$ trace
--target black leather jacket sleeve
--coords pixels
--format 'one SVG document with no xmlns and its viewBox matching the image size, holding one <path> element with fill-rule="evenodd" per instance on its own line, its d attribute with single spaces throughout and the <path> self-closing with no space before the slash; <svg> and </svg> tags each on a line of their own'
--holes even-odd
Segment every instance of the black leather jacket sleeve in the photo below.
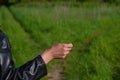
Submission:
<svg viewBox="0 0 120 80">
<path fill-rule="evenodd" d="M 47 74 L 47 71 L 46 66 L 43 60 L 40 55 L 35 58 L 34 59 L 30 61 L 18 68 L 15 68 L 14 63 L 12 59 L 11 49 L 10 48 L 10 44 L 7 38 L 1 30 L 0 33 L 0 80 L 39 80 L 39 79 Z"/>
</svg>

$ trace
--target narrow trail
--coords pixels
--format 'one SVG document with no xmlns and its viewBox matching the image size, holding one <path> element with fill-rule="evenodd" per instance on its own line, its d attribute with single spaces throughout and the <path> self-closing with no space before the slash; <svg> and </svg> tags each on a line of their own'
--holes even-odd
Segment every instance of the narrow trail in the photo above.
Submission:
<svg viewBox="0 0 120 80">
<path fill-rule="evenodd" d="M 64 73 L 63 75 L 64 68 L 63 70 L 64 66 L 62 65 L 63 63 L 62 64 L 60 63 L 57 64 L 56 62 L 55 64 L 51 66 L 51 70 L 53 71 L 49 72 L 48 71 L 47 80 L 63 80 L 64 78 Z M 27 32 L 22 26 L 24 26 L 14 15 L 14 13 L 8 8 L 9 11 L 13 17 L 16 22 L 19 23 L 19 24 L 23 30 L 29 37 L 32 42 L 37 45 L 38 45 L 36 41 L 33 39 L 32 39 L 30 34 L 28 33 Z"/>
<path fill-rule="evenodd" d="M 65 79 L 64 72 L 64 62 L 58 62 L 60 63 L 55 63 L 52 65 L 50 70 L 52 71 L 48 72 L 47 79 L 48 80 L 64 80 Z M 97 37 L 103 34 L 112 28 L 106 27 L 101 29 L 97 31 L 96 31 L 89 35 L 87 39 L 86 39 L 80 47 L 79 45 L 80 48 L 80 52 L 82 49 L 83 51 L 85 47 L 90 45 L 96 37 Z M 19 22 L 19 21 L 14 15 L 12 11 L 8 8 L 10 12 L 16 21 L 20 24 L 24 31 L 25 33 L 26 31 L 26 33 L 35 44 L 37 44 L 35 40 L 30 37 L 32 36 L 28 33 L 27 32 L 22 26 L 25 26 L 21 24 L 23 23 Z"/>
<path fill-rule="evenodd" d="M 82 44 L 82 45 L 79 46 L 80 48 L 79 52 L 80 51 L 85 50 L 86 47 L 91 45 L 94 40 L 95 39 L 106 32 L 112 29 L 113 28 L 108 26 L 106 27 L 105 27 L 101 29 L 97 30 L 89 35 L 86 39 Z"/>
<path fill-rule="evenodd" d="M 64 69 L 63 70 L 63 65 L 57 64 L 57 63 L 52 66 L 52 71 L 50 73 L 49 71 L 47 77 L 48 79 L 46 80 L 63 80 L 65 78 L 63 73 Z"/>
</svg>

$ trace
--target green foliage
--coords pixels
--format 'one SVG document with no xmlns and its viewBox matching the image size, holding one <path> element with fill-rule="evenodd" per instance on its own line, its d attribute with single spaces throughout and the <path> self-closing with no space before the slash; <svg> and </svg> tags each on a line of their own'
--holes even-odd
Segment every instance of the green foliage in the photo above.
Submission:
<svg viewBox="0 0 120 80">
<path fill-rule="evenodd" d="M 9 0 L 10 3 L 16 2 L 16 0 Z"/>
<path fill-rule="evenodd" d="M 29 60 L 30 60 L 36 56 L 37 55 L 38 55 L 36 51 L 37 50 L 37 46 L 36 48 L 35 45 L 31 40 L 29 37 L 29 34 L 28 36 L 21 27 L 21 25 L 17 22 L 9 11 L 6 7 L 1 7 L 0 10 L 0 26 L 1 24 L 0 29 L 4 30 L 2 31 L 5 32 L 8 37 L 10 40 L 12 47 L 12 51 L 14 60 L 16 65 L 19 66 L 28 61 Z"/>
<path fill-rule="evenodd" d="M 69 55 L 64 61 L 63 68 L 64 66 L 64 74 L 66 78 L 65 80 L 120 80 L 120 53 L 119 55 L 120 49 L 119 47 L 120 43 L 120 12 L 119 7 L 102 5 L 95 6 L 90 3 L 85 3 L 84 6 L 74 7 L 69 6 L 69 7 L 65 6 L 43 7 L 30 7 L 12 6 L 12 7 L 8 9 L 5 7 L 0 7 L 0 28 L 6 33 L 10 40 L 12 46 L 12 50 L 13 56 L 15 63 L 18 66 L 22 65 L 22 64 L 31 59 L 37 55 L 38 55 L 37 52 L 41 52 L 43 51 L 50 46 L 54 44 L 61 43 L 67 43 L 72 42 L 74 45 L 73 51 Z M 54 63 L 52 64 L 50 65 L 54 65 Z"/>
<path fill-rule="evenodd" d="M 111 3 L 120 4 L 120 0 L 0 0 L 0 4 L 9 4 L 18 2 L 21 3 L 21 2 L 24 3 L 29 3 L 33 2 L 31 3 L 38 2 L 36 3 L 45 2 L 73 2 L 71 3 L 78 2 L 76 3 L 83 2 L 94 2 L 103 3 L 101 2 L 105 3 L 103 2 Z"/>
<path fill-rule="evenodd" d="M 62 65 L 64 68 L 64 72 L 66 79 L 64 80 L 119 80 L 120 78 L 120 57 L 119 51 L 120 52 L 119 46 L 120 44 L 120 23 L 119 25 L 120 19 L 120 12 L 119 7 L 108 7 L 104 5 L 100 6 L 94 7 L 73 7 L 59 6 L 47 8 L 48 7 L 11 7 L 10 9 L 14 15 L 17 20 L 18 21 L 19 21 L 22 26 L 22 27 L 32 38 L 35 42 L 39 44 L 41 50 L 43 50 L 54 44 L 61 43 L 67 43 L 72 42 L 74 45 L 73 51 L 70 54 L 67 59 L 65 59 L 64 65 Z"/>
</svg>

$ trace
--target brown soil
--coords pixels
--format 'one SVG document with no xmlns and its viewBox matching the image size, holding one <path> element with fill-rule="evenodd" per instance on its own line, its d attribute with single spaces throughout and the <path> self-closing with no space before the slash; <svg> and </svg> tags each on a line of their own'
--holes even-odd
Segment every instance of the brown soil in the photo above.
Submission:
<svg viewBox="0 0 120 80">
<path fill-rule="evenodd" d="M 64 78 L 63 69 L 63 65 L 59 64 L 56 64 L 52 66 L 52 71 L 48 73 L 47 78 L 48 76 L 48 80 L 63 80 Z"/>
</svg>

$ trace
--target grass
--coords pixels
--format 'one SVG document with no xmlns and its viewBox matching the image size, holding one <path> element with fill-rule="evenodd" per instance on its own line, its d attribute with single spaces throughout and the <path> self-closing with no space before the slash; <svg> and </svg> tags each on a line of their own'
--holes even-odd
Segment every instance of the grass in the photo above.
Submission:
<svg viewBox="0 0 120 80">
<path fill-rule="evenodd" d="M 6 34 L 10 40 L 10 41 L 12 45 L 12 50 L 13 56 L 15 63 L 17 66 L 17 67 L 29 60 L 33 58 L 33 56 L 38 55 L 37 53 L 37 49 L 35 48 L 35 44 L 33 43 L 29 37 L 29 35 L 27 35 L 21 27 L 19 23 L 16 21 L 15 21 L 13 17 L 7 8 L 3 7 L 1 7 L 0 10 L 1 10 L 0 13 L 1 14 L 0 19 L 1 24 L 0 29 L 2 29 Z"/>
<path fill-rule="evenodd" d="M 13 50 L 15 60 L 20 59 L 24 59 L 25 57 L 25 61 L 34 56 L 29 56 L 27 55 L 31 54 L 35 56 L 37 54 L 33 54 L 37 47 L 37 51 L 41 52 L 45 50 L 47 48 L 54 44 L 61 43 L 67 43 L 72 42 L 74 46 L 73 50 L 72 51 L 67 58 L 63 61 L 64 73 L 66 79 L 65 80 L 113 80 L 119 80 L 120 78 L 120 58 L 119 60 L 120 53 L 119 55 L 120 49 L 119 47 L 120 43 L 120 15 L 119 6 L 115 7 L 116 6 L 111 6 L 113 7 L 102 5 L 104 6 L 92 7 L 67 7 L 63 6 L 49 7 L 51 8 L 45 7 L 30 7 L 13 6 L 10 8 L 10 11 L 4 7 L 0 8 L 0 14 L 2 14 L 2 16 L 0 16 L 0 23 L 4 26 L 0 28 L 2 28 L 10 38 L 12 45 L 14 45 Z M 18 65 L 24 62 L 24 61 L 18 60 Z M 13 33 L 15 37 L 16 35 L 16 41 L 14 41 Z M 54 61 L 53 63 L 49 64 L 49 66 L 54 65 Z M 15 55 L 16 51 L 19 54 Z M 23 54 L 21 56 L 21 53 L 25 53 Z M 23 36 L 24 37 L 19 37 L 19 36 Z M 13 15 L 10 14 L 12 13 Z M 25 46 L 23 45 L 26 44 Z"/>
</svg>

